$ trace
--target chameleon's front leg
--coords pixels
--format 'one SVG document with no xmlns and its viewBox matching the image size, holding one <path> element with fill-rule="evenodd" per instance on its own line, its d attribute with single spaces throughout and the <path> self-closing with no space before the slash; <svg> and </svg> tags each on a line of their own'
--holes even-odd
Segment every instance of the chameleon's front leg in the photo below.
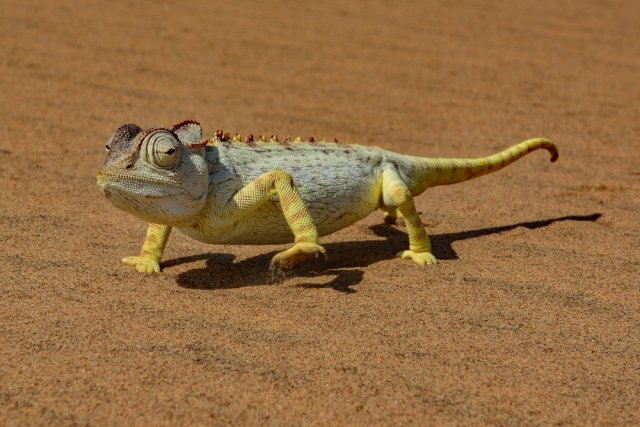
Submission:
<svg viewBox="0 0 640 427">
<path fill-rule="evenodd" d="M 274 170 L 264 174 L 248 184 L 234 195 L 231 201 L 225 206 L 223 215 L 248 215 L 261 205 L 269 201 L 274 194 L 278 196 L 284 216 L 294 235 L 294 246 L 275 255 L 271 262 L 270 269 L 274 272 L 287 269 L 320 253 L 324 254 L 326 250 L 318 244 L 318 232 L 311 216 L 306 206 L 294 184 L 291 176 L 283 170 Z"/>
<path fill-rule="evenodd" d="M 431 246 L 429 238 L 416 210 L 413 198 L 407 186 L 394 169 L 388 168 L 383 171 L 382 178 L 383 195 L 385 206 L 394 207 L 403 215 L 409 239 L 409 249 L 399 253 L 398 256 L 409 259 L 420 265 L 435 264 L 437 261 L 435 257 L 431 252 Z"/>
<path fill-rule="evenodd" d="M 146 237 L 139 256 L 131 256 L 121 259 L 123 263 L 134 266 L 137 271 L 145 273 L 160 273 L 160 261 L 171 231 L 171 226 L 150 223 L 148 227 Z"/>
</svg>

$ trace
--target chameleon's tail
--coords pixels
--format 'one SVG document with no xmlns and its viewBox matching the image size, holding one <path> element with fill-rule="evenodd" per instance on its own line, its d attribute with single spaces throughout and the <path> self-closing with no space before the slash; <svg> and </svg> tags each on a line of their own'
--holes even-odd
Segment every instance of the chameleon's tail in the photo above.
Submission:
<svg viewBox="0 0 640 427">
<path fill-rule="evenodd" d="M 529 153 L 538 149 L 545 149 L 551 153 L 551 161 L 555 162 L 558 158 L 558 149 L 552 141 L 542 138 L 535 138 L 524 141 L 496 154 L 486 157 L 474 159 L 423 158 L 420 159 L 423 173 L 418 192 L 432 186 L 454 184 L 497 171 L 507 166 Z"/>
</svg>

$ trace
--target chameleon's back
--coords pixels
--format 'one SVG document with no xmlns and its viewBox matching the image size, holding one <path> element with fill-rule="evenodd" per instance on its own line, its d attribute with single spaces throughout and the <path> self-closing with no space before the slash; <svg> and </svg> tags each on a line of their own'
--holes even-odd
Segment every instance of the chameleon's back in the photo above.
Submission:
<svg viewBox="0 0 640 427">
<path fill-rule="evenodd" d="M 207 147 L 207 159 L 210 170 L 210 199 L 229 198 L 232 194 L 267 172 L 275 170 L 283 170 L 291 176 L 294 184 L 306 204 L 320 235 L 325 235 L 345 227 L 365 217 L 378 207 L 380 198 L 381 165 L 383 161 L 383 150 L 353 145 L 328 143 L 262 144 L 254 146 L 241 143 L 219 143 Z M 244 225 L 249 228 L 243 231 L 241 223 L 230 238 L 235 243 L 270 243 L 291 241 L 292 236 L 277 202 L 261 206 L 251 218 L 251 223 Z M 253 229 L 260 230 L 258 237 L 253 234 Z"/>
</svg>

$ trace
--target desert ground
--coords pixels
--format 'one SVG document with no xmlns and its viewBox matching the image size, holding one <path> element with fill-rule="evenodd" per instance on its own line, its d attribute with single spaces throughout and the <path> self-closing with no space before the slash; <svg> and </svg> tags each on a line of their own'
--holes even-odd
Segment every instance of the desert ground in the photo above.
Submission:
<svg viewBox="0 0 640 427">
<path fill-rule="evenodd" d="M 640 419 L 640 9 L 637 1 L 395 2 L 266 2 L 38 1 L 0 0 L 0 425 L 396 425 L 400 424 L 495 425 L 639 425 Z M 95 175 L 105 157 L 104 143 L 121 124 L 133 122 L 145 128 L 171 125 L 188 118 L 198 120 L 209 137 L 219 128 L 233 133 L 324 137 L 429 157 L 479 157 L 532 137 L 545 136 L 559 144 L 560 161 L 550 164 L 548 152 L 535 152 L 498 173 L 457 185 L 432 188 L 415 201 L 432 239 L 438 265 L 422 267 L 393 256 L 408 245 L 404 227 L 383 225 L 381 212 L 323 239 L 329 258 L 300 265 L 280 284 L 269 281 L 268 260 L 285 246 L 229 246 L 201 244 L 175 231 L 170 238 L 160 274 L 141 275 L 119 259 L 139 252 L 147 224 L 111 205 L 97 189 Z"/>
</svg>

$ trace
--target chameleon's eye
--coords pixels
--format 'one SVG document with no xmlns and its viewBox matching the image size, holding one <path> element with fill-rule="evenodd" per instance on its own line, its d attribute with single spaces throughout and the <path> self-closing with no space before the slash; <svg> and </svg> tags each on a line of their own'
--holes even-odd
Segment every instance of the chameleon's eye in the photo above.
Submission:
<svg viewBox="0 0 640 427">
<path fill-rule="evenodd" d="M 178 162 L 180 158 L 179 143 L 173 135 L 167 132 L 157 132 L 150 135 L 147 146 L 147 158 L 149 162 L 158 167 L 168 169 L 174 167 Z"/>
</svg>

